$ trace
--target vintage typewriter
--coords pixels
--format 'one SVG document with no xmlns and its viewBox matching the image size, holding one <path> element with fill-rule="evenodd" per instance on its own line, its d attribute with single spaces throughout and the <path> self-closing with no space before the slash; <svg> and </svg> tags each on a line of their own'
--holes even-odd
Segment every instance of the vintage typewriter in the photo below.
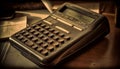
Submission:
<svg viewBox="0 0 120 69">
<path fill-rule="evenodd" d="M 61 61 L 66 58 L 85 47 L 89 46 L 87 45 L 98 39 L 105 36 L 109 33 L 109 25 L 108 21 L 106 17 L 102 15 L 89 10 L 74 4 L 70 3 L 65 3 L 62 5 L 56 10 L 52 13 L 46 18 L 37 22 L 37 23 L 32 24 L 24 29 L 16 33 L 9 38 L 12 45 L 14 47 L 21 52 L 21 54 L 28 58 L 29 59 L 33 62 L 40 66 L 53 66 L 57 64 Z"/>
</svg>

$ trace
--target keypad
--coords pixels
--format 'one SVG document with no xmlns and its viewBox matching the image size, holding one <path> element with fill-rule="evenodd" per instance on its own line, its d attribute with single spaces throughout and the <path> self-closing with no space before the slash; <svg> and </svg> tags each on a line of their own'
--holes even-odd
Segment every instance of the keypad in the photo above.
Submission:
<svg viewBox="0 0 120 69">
<path fill-rule="evenodd" d="M 71 37 L 67 35 L 67 33 L 62 32 L 54 28 L 53 28 L 48 24 L 44 22 L 40 22 L 38 23 L 37 23 L 28 27 L 25 29 L 16 34 L 15 33 L 15 38 L 19 40 L 20 41 L 26 45 L 24 46 L 27 46 L 40 53 L 40 54 L 44 56 L 48 56 L 52 53 L 58 51 L 58 48 L 62 47 L 62 45 L 69 41 L 71 38 Z M 48 20 L 49 22 L 49 19 Z"/>
</svg>

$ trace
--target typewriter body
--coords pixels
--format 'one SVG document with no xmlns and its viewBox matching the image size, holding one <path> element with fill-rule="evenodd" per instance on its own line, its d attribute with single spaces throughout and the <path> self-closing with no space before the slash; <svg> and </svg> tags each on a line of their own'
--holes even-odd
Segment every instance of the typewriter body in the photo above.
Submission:
<svg viewBox="0 0 120 69">
<path fill-rule="evenodd" d="M 32 24 L 24 29 L 16 33 L 10 37 L 10 41 L 13 47 L 14 47 L 20 51 L 21 53 L 22 54 L 33 62 L 40 66 L 53 66 L 55 65 L 64 59 L 68 57 L 76 52 L 81 49 L 88 46 L 88 45 L 97 39 L 98 39 L 105 36 L 109 33 L 109 24 L 107 18 L 102 15 L 89 10 L 81 7 L 74 4 L 69 3 L 65 3 L 62 5 L 56 10 L 46 18 L 37 22 L 37 23 Z"/>
</svg>

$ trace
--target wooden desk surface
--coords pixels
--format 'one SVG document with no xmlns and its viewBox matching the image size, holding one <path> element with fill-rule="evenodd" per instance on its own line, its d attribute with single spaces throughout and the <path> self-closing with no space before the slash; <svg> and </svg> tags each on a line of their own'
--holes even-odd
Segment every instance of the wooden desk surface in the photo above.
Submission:
<svg viewBox="0 0 120 69">
<path fill-rule="evenodd" d="M 115 19 L 114 15 L 106 15 L 109 20 L 110 26 L 110 32 L 106 37 L 95 43 L 91 46 L 86 49 L 83 50 L 81 54 L 81 51 L 77 53 L 77 57 L 76 54 L 74 58 L 72 58 L 66 62 L 61 63 L 61 65 L 56 68 L 65 69 L 73 69 L 88 68 L 111 68 L 120 66 L 120 59 L 119 61 L 120 55 L 120 42 L 119 44 L 120 40 L 120 28 L 116 28 L 115 25 L 115 21 L 114 17 Z"/>
</svg>

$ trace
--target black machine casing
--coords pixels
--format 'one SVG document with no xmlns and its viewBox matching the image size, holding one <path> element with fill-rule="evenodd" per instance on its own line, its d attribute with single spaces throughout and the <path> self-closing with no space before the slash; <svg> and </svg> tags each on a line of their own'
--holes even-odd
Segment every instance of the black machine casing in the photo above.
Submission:
<svg viewBox="0 0 120 69">
<path fill-rule="evenodd" d="M 105 36 L 109 33 L 109 24 L 107 18 L 102 15 L 89 10 L 81 7 L 74 4 L 69 3 L 65 3 L 59 7 L 56 11 L 51 14 L 46 18 L 34 24 L 32 24 L 26 28 L 18 32 L 10 37 L 10 41 L 13 46 L 14 47 L 20 51 L 23 55 L 35 63 L 40 66 L 49 66 L 58 64 L 59 62 L 73 54 L 84 47 L 88 47 L 86 46 L 91 43 L 97 39 L 98 39 Z M 45 30 L 49 32 L 47 34 L 44 32 L 39 32 L 38 29 L 36 30 L 37 27 L 40 27 L 40 28 Z M 36 41 L 32 41 L 33 38 L 37 38 L 37 40 L 42 41 L 43 41 L 43 43 L 43 44 L 39 44 L 38 45 Z M 39 38 L 36 36 L 41 35 L 41 34 L 49 38 L 46 40 L 42 39 L 44 38 Z M 34 29 L 36 33 L 37 31 L 38 33 L 38 35 L 34 35 L 34 32 L 30 33 L 29 32 L 28 29 L 30 30 Z M 46 48 L 42 47 L 42 45 L 45 44 L 46 42 L 48 45 Z M 54 29 L 55 30 L 59 32 L 57 33 L 53 32 L 55 31 L 50 31 L 50 29 Z M 59 45 L 57 48 L 56 46 L 55 48 L 54 43 L 58 43 Z M 54 40 L 53 41 L 52 43 L 49 43 L 48 39 Z M 26 44 L 27 41 L 29 41 L 34 44 Z M 38 51 L 39 46 L 40 47 L 44 50 Z M 60 35 L 59 33 L 63 33 L 66 35 L 60 36 Z M 30 35 L 34 36 L 32 38 L 28 38 L 29 35 L 30 34 Z M 58 39 L 54 39 L 55 36 L 59 37 L 58 38 Z M 48 35 L 53 34 L 54 36 L 52 37 Z M 28 35 L 24 35 L 27 31 Z M 59 41 L 60 38 L 62 40 L 63 38 L 63 41 Z M 51 28 L 47 28 L 46 25 L 50 27 Z M 41 23 L 43 24 L 40 26 L 38 26 L 41 24 Z M 54 47 L 52 48 L 47 48 L 49 47 Z M 44 23 L 45 25 L 44 27 L 43 25 Z M 23 36 L 22 37 L 22 38 L 19 37 Z M 47 52 L 44 51 L 46 50 Z M 24 34 L 23 32 L 24 30 Z M 36 48 L 35 46 L 36 44 Z"/>
</svg>

